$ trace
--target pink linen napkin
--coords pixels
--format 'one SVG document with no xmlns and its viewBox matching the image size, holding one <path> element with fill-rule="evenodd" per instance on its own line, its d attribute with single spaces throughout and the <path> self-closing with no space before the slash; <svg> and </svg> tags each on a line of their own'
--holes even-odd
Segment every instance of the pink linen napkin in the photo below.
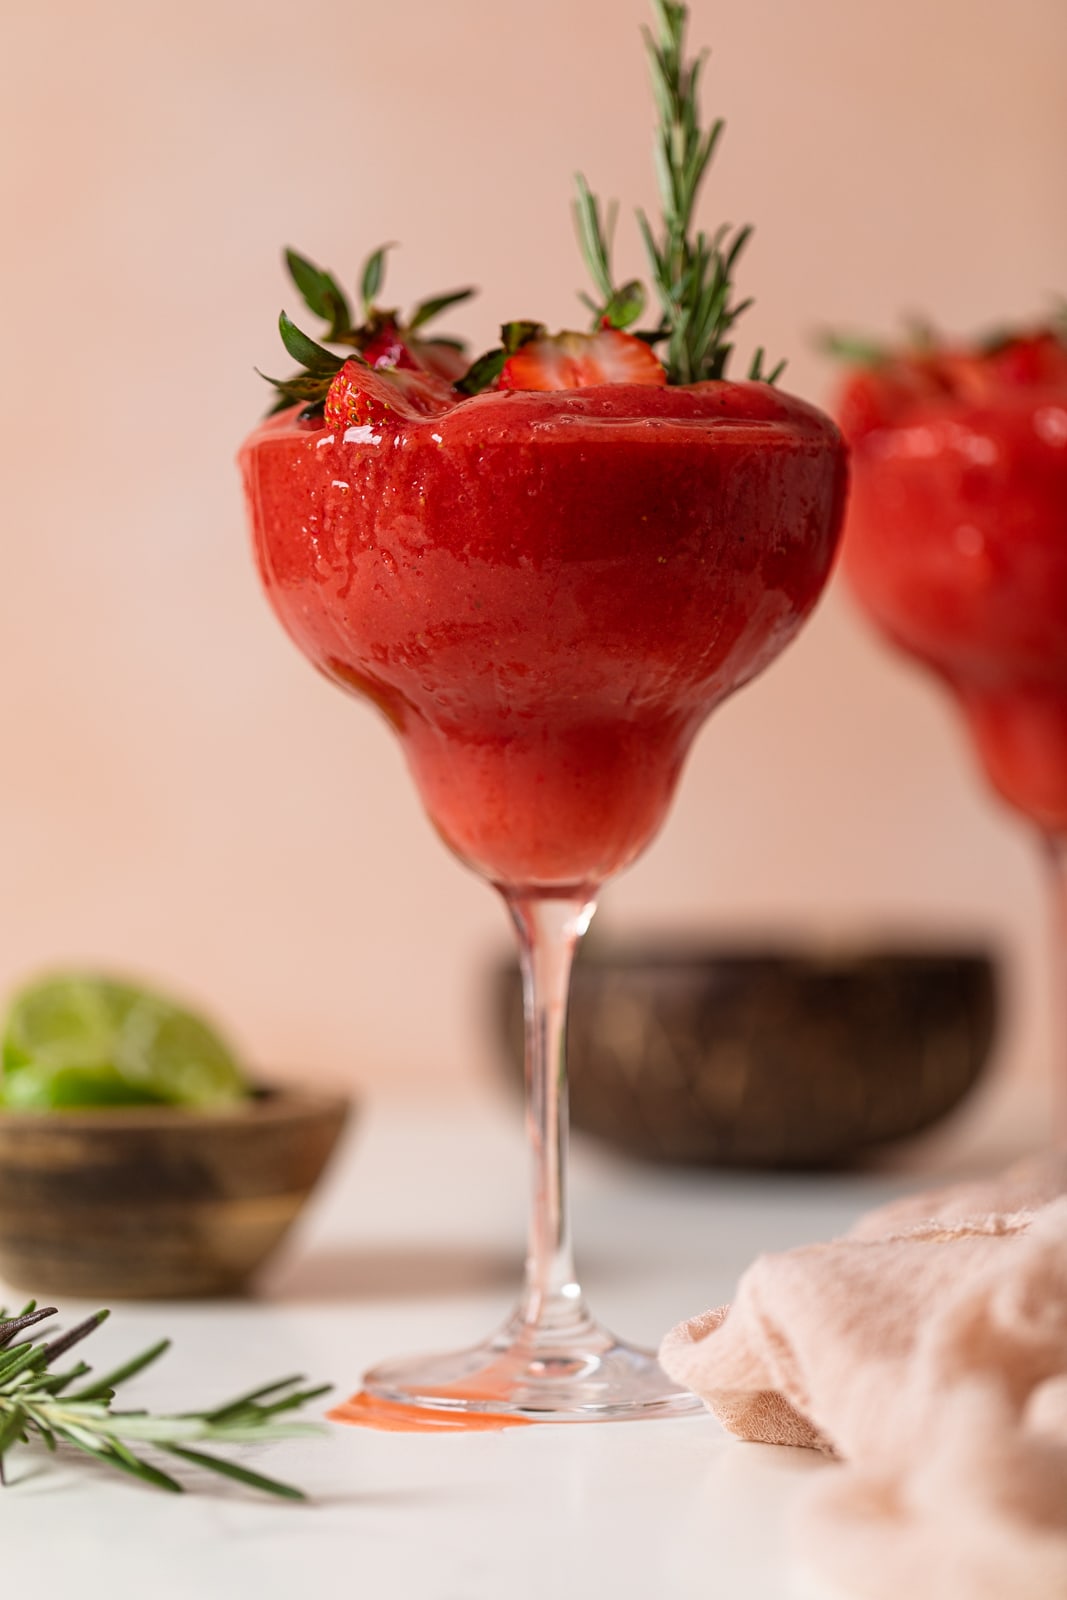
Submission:
<svg viewBox="0 0 1067 1600">
<path fill-rule="evenodd" d="M 867 1216 L 842 1239 L 758 1259 L 742 1278 L 734 1304 L 681 1324 L 664 1341 L 660 1359 L 669 1376 L 696 1391 L 728 1430 L 746 1440 L 815 1447 L 843 1463 L 817 1481 L 803 1497 L 796 1528 L 799 1555 L 851 1596 L 880 1600 L 1067 1600 L 1067 1152 L 1026 1162 L 991 1180 L 898 1201 Z"/>
</svg>

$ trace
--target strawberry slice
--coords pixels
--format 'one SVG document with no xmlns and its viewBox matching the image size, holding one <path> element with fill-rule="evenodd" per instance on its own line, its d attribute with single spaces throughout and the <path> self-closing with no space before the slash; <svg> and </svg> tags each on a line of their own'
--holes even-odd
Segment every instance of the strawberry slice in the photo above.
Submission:
<svg viewBox="0 0 1067 1600">
<path fill-rule="evenodd" d="M 355 358 L 348 360 L 332 380 L 325 400 L 324 419 L 327 426 L 340 429 L 434 416 L 456 405 L 457 397 L 450 383 L 443 377 L 414 366 L 372 368 L 363 360 Z"/>
<path fill-rule="evenodd" d="M 661 386 L 667 383 L 667 373 L 648 345 L 636 337 L 618 329 L 604 329 L 592 334 L 564 332 L 556 336 L 540 335 L 527 341 L 505 361 L 496 386 L 504 390 L 549 391 L 615 384 Z"/>
</svg>

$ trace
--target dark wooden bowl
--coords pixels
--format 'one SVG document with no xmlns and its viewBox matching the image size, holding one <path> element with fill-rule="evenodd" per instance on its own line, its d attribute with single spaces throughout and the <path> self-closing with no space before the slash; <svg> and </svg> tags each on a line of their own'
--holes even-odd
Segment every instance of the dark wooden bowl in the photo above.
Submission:
<svg viewBox="0 0 1067 1600">
<path fill-rule="evenodd" d="M 574 968 L 568 1050 L 573 1125 L 631 1154 L 667 1162 L 771 1168 L 836 1167 L 883 1143 L 916 1134 L 945 1116 L 978 1080 L 993 1041 L 996 1006 L 995 971 L 988 953 L 974 950 L 893 950 L 833 957 L 786 951 L 600 945 L 582 953 Z M 495 974 L 496 1023 L 513 1076 L 521 1058 L 521 991 L 517 974 L 510 967 Z"/>
<path fill-rule="evenodd" d="M 206 1113 L 162 1106 L 42 1113 L 0 1113 L 0 1278 L 35 1295 L 67 1295 L 98 1300 L 223 1295 L 240 1290 L 280 1243 L 322 1174 L 351 1108 L 346 1099 L 293 1091 L 267 1091 L 238 1106 Z"/>
</svg>

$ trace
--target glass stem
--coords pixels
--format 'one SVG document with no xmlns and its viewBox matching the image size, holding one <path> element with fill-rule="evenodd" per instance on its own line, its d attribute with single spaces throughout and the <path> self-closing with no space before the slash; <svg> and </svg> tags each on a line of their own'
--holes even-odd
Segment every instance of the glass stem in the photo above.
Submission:
<svg viewBox="0 0 1067 1600">
<path fill-rule="evenodd" d="M 526 1122 L 532 1161 L 532 1189 L 525 1282 L 516 1320 L 537 1337 L 550 1340 L 556 1334 L 568 1334 L 588 1320 L 574 1269 L 567 1195 L 568 1107 L 566 1069 L 566 1017 L 571 967 L 575 950 L 595 911 L 595 900 L 584 896 L 554 898 L 530 895 L 506 897 L 518 933 L 523 982 L 526 1041 Z"/>
<path fill-rule="evenodd" d="M 1044 841 L 1049 882 L 1052 894 L 1052 967 L 1053 994 L 1052 1079 L 1052 1133 L 1056 1144 L 1067 1146 L 1067 838 L 1047 834 Z"/>
</svg>

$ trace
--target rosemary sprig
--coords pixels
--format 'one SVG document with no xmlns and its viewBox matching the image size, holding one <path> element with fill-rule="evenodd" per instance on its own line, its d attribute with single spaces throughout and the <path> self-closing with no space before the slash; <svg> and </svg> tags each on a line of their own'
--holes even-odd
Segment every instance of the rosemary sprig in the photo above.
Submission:
<svg viewBox="0 0 1067 1600">
<path fill-rule="evenodd" d="M 298 1501 L 305 1498 L 301 1490 L 198 1448 L 202 1444 L 229 1446 L 307 1436 L 320 1431 L 314 1424 L 276 1420 L 329 1391 L 329 1385 L 302 1388 L 303 1378 L 288 1378 L 247 1393 L 210 1410 L 157 1417 L 143 1411 L 113 1409 L 117 1389 L 157 1360 L 171 1345 L 165 1338 L 101 1378 L 92 1378 L 92 1369 L 81 1360 L 60 1373 L 55 1370 L 57 1360 L 95 1331 L 110 1313 L 103 1309 L 65 1333 L 45 1343 L 37 1326 L 57 1314 L 54 1307 L 39 1308 L 32 1301 L 19 1316 L 10 1318 L 0 1309 L 0 1485 L 5 1484 L 5 1458 L 15 1446 L 37 1440 L 52 1452 L 64 1444 L 157 1488 L 183 1493 L 181 1482 L 131 1449 L 145 1446 L 264 1493 Z"/>
<path fill-rule="evenodd" d="M 702 126 L 699 87 L 708 51 L 687 60 L 684 41 L 689 8 L 678 0 L 653 0 L 656 30 L 643 29 L 658 117 L 654 154 L 663 217 L 658 234 L 643 211 L 636 212 L 661 313 L 657 328 L 638 334 L 652 345 L 666 340 L 665 362 L 669 383 L 682 384 L 724 377 L 733 350 L 732 329 L 753 301 L 735 299 L 734 271 L 753 229 L 723 225 L 711 235 L 693 228 L 699 193 L 724 129 L 722 117 Z M 610 265 L 614 205 L 602 212 L 584 177 L 578 174 L 575 209 L 581 246 L 600 302 L 582 296 L 600 321 L 623 328 L 642 315 L 644 288 L 637 282 L 615 287 Z M 754 354 L 748 377 L 773 384 L 784 369 L 784 361 L 765 371 L 762 347 Z"/>
</svg>

